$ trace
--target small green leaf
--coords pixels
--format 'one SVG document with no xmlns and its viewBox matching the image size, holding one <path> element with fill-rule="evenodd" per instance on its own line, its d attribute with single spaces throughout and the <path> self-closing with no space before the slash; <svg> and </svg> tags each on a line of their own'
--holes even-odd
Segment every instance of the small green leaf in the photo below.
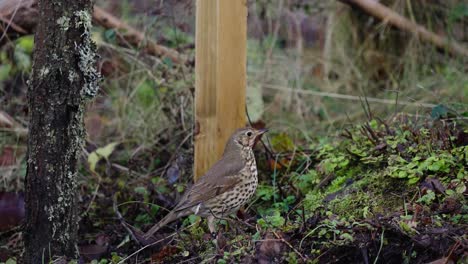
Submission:
<svg viewBox="0 0 468 264">
<path fill-rule="evenodd" d="M 32 35 L 29 35 L 18 38 L 16 41 L 16 46 L 20 48 L 24 51 L 29 54 L 32 54 L 34 46 L 34 36 Z"/>
<path fill-rule="evenodd" d="M 271 143 L 275 151 L 280 152 L 292 151 L 295 147 L 293 142 L 289 136 L 285 133 L 281 133 L 275 136 L 271 139 Z"/>
<path fill-rule="evenodd" d="M 143 106 L 145 108 L 149 108 L 154 102 L 156 98 L 155 83 L 149 80 L 145 80 L 138 85 L 136 89 L 136 97 L 138 101 L 139 105 Z"/>
<path fill-rule="evenodd" d="M 189 216 L 188 219 L 190 224 L 194 224 L 195 222 L 199 221 L 200 217 L 196 215 L 193 215 L 193 214 Z"/>
<path fill-rule="evenodd" d="M 112 257 L 111 256 L 112 263 L 119 263 L 122 259 L 123 258 L 119 256 L 116 252 L 113 252 L 111 253 Z"/>
<path fill-rule="evenodd" d="M 134 188 L 134 192 L 142 195 L 147 195 L 148 193 L 147 189 L 145 187 L 139 186 Z"/>
<path fill-rule="evenodd" d="M 434 119 L 441 119 L 447 117 L 448 111 L 447 107 L 441 104 L 440 104 L 431 109 L 433 110 L 431 112 L 431 117 Z"/>
<path fill-rule="evenodd" d="M 107 42 L 114 43 L 116 42 L 116 31 L 113 29 L 108 29 L 109 30 L 105 30 L 103 33 L 104 38 Z"/>
<path fill-rule="evenodd" d="M 22 71 L 29 71 L 32 65 L 31 56 L 24 51 L 24 50 L 20 48 L 16 48 L 14 52 L 14 58 L 17 68 Z"/>
<path fill-rule="evenodd" d="M 112 153 L 115 149 L 115 147 L 120 143 L 116 142 L 112 142 L 114 143 L 111 143 L 102 148 L 98 148 L 95 152 L 102 157 L 107 160 Z"/>
<path fill-rule="evenodd" d="M 147 214 L 139 214 L 135 219 L 136 222 L 143 223 L 148 223 L 152 221 L 151 217 Z"/>
<path fill-rule="evenodd" d="M 2 81 L 6 80 L 10 77 L 10 73 L 12 68 L 11 64 L 2 64 L 4 65 L 0 65 L 0 81 Z"/>
<path fill-rule="evenodd" d="M 466 185 L 462 182 L 459 182 L 461 183 L 457 185 L 456 190 L 457 193 L 461 194 L 465 193 L 466 189 Z"/>
<path fill-rule="evenodd" d="M 285 221 L 285 219 L 281 216 L 279 211 L 275 211 L 273 215 L 269 216 L 267 216 L 267 221 L 274 227 L 280 227 L 284 225 Z"/>
<path fill-rule="evenodd" d="M 5 264 L 16 264 L 17 262 L 16 263 L 16 259 L 13 258 L 9 258 L 6 262 Z"/>
<path fill-rule="evenodd" d="M 95 169 L 98 162 L 103 158 L 107 160 L 112 153 L 115 149 L 115 147 L 120 143 L 116 142 L 114 142 L 104 146 L 106 147 L 96 149 L 95 151 L 89 154 L 88 159 L 88 163 L 92 172 L 96 172 Z"/>
<path fill-rule="evenodd" d="M 353 240 L 354 242 L 354 239 L 352 235 L 348 233 L 344 233 L 340 235 L 340 239 L 341 239 L 352 242 Z"/>
<path fill-rule="evenodd" d="M 433 202 L 436 198 L 435 193 L 433 191 L 429 190 L 428 189 L 427 193 L 417 200 L 417 202 L 426 204 L 427 206 L 432 205 Z"/>
<path fill-rule="evenodd" d="M 171 68 L 172 66 L 173 68 L 173 62 L 171 58 L 167 57 L 166 57 L 162 60 L 163 62 L 163 63 L 167 65 L 167 66 Z"/>
<path fill-rule="evenodd" d="M 417 184 L 415 183 L 419 182 L 420 179 L 417 177 L 413 177 L 415 178 L 410 178 L 408 181 L 409 184 Z"/>
<path fill-rule="evenodd" d="M 93 172 L 95 172 L 96 165 L 99 161 L 100 159 L 98 155 L 94 152 L 92 152 L 88 157 L 88 163 L 90 167 L 90 170 Z"/>
<path fill-rule="evenodd" d="M 400 178 L 406 178 L 407 176 L 407 172 L 405 171 L 399 171 L 398 176 Z"/>
</svg>

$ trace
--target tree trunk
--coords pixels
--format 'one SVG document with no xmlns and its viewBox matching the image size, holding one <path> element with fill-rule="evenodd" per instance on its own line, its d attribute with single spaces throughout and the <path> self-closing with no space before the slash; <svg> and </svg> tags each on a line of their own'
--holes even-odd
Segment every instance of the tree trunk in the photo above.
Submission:
<svg viewBox="0 0 468 264">
<path fill-rule="evenodd" d="M 78 227 L 77 206 L 77 164 L 85 132 L 83 126 L 83 113 L 86 100 L 97 93 L 99 77 L 96 67 L 95 48 L 91 40 L 91 24 L 92 4 L 91 0 L 68 0 L 58 1 L 40 0 L 38 6 L 40 19 L 36 30 L 33 66 L 29 86 L 29 109 L 30 113 L 26 186 L 26 224 L 24 233 L 26 253 L 24 263 L 46 263 L 50 260 L 63 259 L 76 259 L 78 255 L 76 243 Z"/>
</svg>

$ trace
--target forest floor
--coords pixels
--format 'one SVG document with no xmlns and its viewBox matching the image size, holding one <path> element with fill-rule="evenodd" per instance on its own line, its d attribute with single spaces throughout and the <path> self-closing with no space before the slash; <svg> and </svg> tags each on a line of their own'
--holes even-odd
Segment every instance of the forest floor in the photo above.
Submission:
<svg viewBox="0 0 468 264">
<path fill-rule="evenodd" d="M 451 113 L 442 107 L 433 111 L 434 118 L 398 115 L 389 120 L 374 119 L 339 132 L 336 136 L 323 137 L 295 143 L 286 133 L 271 132 L 256 148 L 260 182 L 255 198 L 238 214 L 219 223 L 220 230 L 215 241 L 209 233 L 205 221 L 195 216 L 174 222 L 156 234 L 154 244 L 144 249 L 134 240 L 127 224 L 144 231 L 162 218 L 176 203 L 191 181 L 191 129 L 184 130 L 172 141 L 169 133 L 158 133 L 158 142 L 149 148 L 127 141 L 117 141 L 98 147 L 88 141 L 80 173 L 80 235 L 79 246 L 82 263 L 140 263 L 150 260 L 156 263 L 197 263 L 201 262 L 232 263 L 303 263 L 426 263 L 437 260 L 441 263 L 462 263 L 467 257 L 468 206 L 466 202 L 468 173 L 468 124 L 462 120 L 450 118 Z M 16 136 L 4 143 L 1 158 L 4 191 L 0 195 L 2 218 L 0 222 L 1 260 L 5 261 L 12 256 L 19 258 L 22 251 L 20 229 L 10 227 L 18 224 L 24 215 L 22 188 L 25 142 L 21 137 Z M 97 132 L 100 121 L 95 120 L 88 130 Z M 22 102 L 21 96 L 15 98 Z"/>
</svg>

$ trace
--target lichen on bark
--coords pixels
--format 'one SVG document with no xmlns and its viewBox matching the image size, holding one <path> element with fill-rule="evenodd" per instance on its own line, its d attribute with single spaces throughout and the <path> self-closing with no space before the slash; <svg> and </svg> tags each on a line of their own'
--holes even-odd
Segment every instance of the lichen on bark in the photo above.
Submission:
<svg viewBox="0 0 468 264">
<path fill-rule="evenodd" d="M 85 103 L 97 94 L 100 77 L 96 67 L 95 47 L 91 39 L 91 13 L 92 4 L 90 0 L 64 0 L 59 3 L 51 1 L 41 0 L 38 4 L 40 20 L 36 30 L 34 55 L 28 95 L 30 112 L 26 185 L 26 207 L 25 244 L 26 252 L 24 262 L 29 263 L 39 263 L 64 256 L 68 260 L 77 258 L 78 254 L 76 243 L 78 227 L 77 196 L 77 165 L 85 137 L 83 122 Z"/>
<path fill-rule="evenodd" d="M 81 44 L 75 44 L 75 49 L 79 56 L 79 68 L 83 75 L 85 83 L 83 91 L 86 96 L 93 98 L 97 93 L 99 85 L 98 84 L 101 78 L 100 74 L 96 67 L 96 58 L 95 45 L 91 39 L 91 17 L 90 13 L 84 10 L 74 12 L 75 18 L 75 26 L 78 28 L 83 28 L 84 32 L 82 35 L 83 39 Z"/>
</svg>

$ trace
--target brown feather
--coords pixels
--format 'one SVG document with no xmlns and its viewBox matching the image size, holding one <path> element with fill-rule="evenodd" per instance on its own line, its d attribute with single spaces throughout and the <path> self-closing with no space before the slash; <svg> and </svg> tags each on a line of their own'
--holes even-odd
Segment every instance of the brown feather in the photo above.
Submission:
<svg viewBox="0 0 468 264">
<path fill-rule="evenodd" d="M 150 237 L 161 228 L 171 222 L 181 217 L 189 215 L 193 213 L 191 209 L 206 201 L 215 197 L 234 187 L 240 180 L 238 177 L 232 176 L 238 174 L 239 171 L 243 169 L 245 165 L 238 151 L 233 147 L 229 147 L 229 144 L 227 144 L 223 157 L 209 169 L 207 173 L 201 177 L 199 181 L 192 186 L 181 199 L 178 205 L 166 216 L 159 222 L 152 227 L 144 236 L 146 239 Z"/>
<path fill-rule="evenodd" d="M 267 130 L 254 130 L 250 128 L 244 128 L 236 130 L 226 144 L 222 158 L 217 162 L 187 191 L 173 210 L 158 223 L 151 228 L 144 236 L 147 238 L 151 237 L 154 233 L 167 224 L 179 218 L 201 211 L 200 216 L 207 216 L 208 212 L 212 213 L 210 206 L 214 200 L 219 199 L 222 201 L 223 193 L 232 193 L 235 188 L 242 182 L 245 177 L 241 172 L 246 167 L 247 163 L 243 153 L 247 147 L 249 152 L 253 146 L 255 137 L 262 134 Z M 257 180 L 255 179 L 254 188 L 256 188 Z M 208 208 L 204 207 L 206 202 Z M 254 175 L 256 178 L 256 169 Z"/>
<path fill-rule="evenodd" d="M 220 194 L 229 190 L 242 180 L 236 175 L 244 168 L 245 164 L 239 154 L 236 154 L 240 157 L 236 157 L 235 153 L 226 153 L 206 174 L 202 176 L 198 182 L 193 185 L 187 193 L 185 197 L 182 198 L 180 203 L 175 207 L 174 211 L 180 211 L 197 205 L 213 198 Z"/>
</svg>

